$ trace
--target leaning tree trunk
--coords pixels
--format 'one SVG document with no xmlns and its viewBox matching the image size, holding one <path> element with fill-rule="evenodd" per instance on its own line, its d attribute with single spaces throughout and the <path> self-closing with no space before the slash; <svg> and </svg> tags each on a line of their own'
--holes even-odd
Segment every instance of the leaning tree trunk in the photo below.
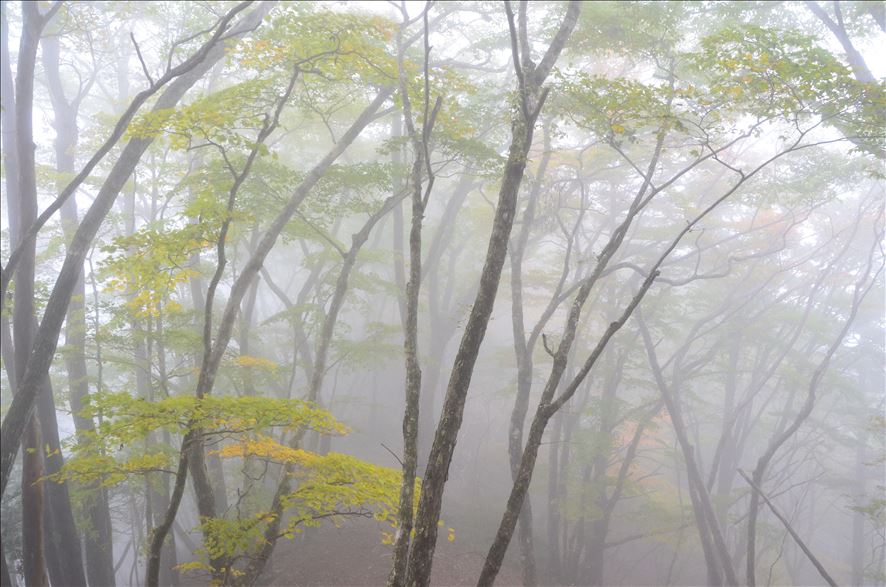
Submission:
<svg viewBox="0 0 886 587">
<path fill-rule="evenodd" d="M 523 446 L 523 431 L 529 404 L 529 398 L 532 384 L 533 366 L 532 356 L 537 338 L 527 339 L 524 321 L 523 300 L 522 265 L 526 247 L 534 220 L 536 206 L 542 183 L 551 154 L 548 127 L 544 125 L 544 141 L 545 149 L 535 177 L 530 189 L 519 232 L 510 245 L 512 327 L 517 368 L 517 391 L 509 425 L 508 444 L 512 481 L 516 479 Z M 518 528 L 523 585 L 530 586 L 537 584 L 537 574 L 534 552 L 531 501 L 527 500 L 523 507 Z"/>
<path fill-rule="evenodd" d="M 569 5 L 568 11 L 543 59 L 537 66 L 532 64 L 530 55 L 524 53 L 522 63 L 517 50 L 517 36 L 510 7 L 506 2 L 511 31 L 514 65 L 520 86 L 518 110 L 512 121 L 512 138 L 479 287 L 452 369 L 442 410 L 428 461 L 415 524 L 416 532 L 408 567 L 407 585 L 423 587 L 429 584 L 444 489 L 462 420 L 466 400 L 475 364 L 493 308 L 507 251 L 507 246 L 514 220 L 517 197 L 524 174 L 536 120 L 544 104 L 546 93 L 542 86 L 577 22 L 579 3 L 572 1 Z"/>
<path fill-rule="evenodd" d="M 477 357 L 493 307 L 507 250 L 507 242 L 512 227 L 516 205 L 516 197 L 522 179 L 531 140 L 532 122 L 519 118 L 512 123 L 512 141 L 507 162 L 479 289 L 467 323 L 451 374 L 441 415 L 432 446 L 425 475 L 416 522 L 416 533 L 410 558 L 408 580 L 409 585 L 424 586 L 429 584 L 430 574 L 444 487 L 462 419 L 468 389 Z"/>
</svg>

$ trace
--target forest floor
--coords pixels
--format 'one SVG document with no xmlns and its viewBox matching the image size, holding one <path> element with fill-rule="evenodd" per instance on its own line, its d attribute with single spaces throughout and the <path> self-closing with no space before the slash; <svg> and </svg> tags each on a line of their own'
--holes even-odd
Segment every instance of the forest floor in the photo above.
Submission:
<svg viewBox="0 0 886 587">
<path fill-rule="evenodd" d="M 370 520 L 347 521 L 340 529 L 331 525 L 309 530 L 307 536 L 300 536 L 292 541 L 281 541 L 277 547 L 272 567 L 265 574 L 263 584 L 281 587 L 324 586 L 356 587 L 385 585 L 390 569 L 392 546 L 382 544 L 379 524 Z M 441 532 L 436 549 L 431 584 L 440 587 L 476 585 L 485 557 L 485 549 L 468 545 L 458 540 L 448 542 L 445 532 Z M 519 569 L 503 566 L 496 582 L 497 586 L 521 585 Z"/>
</svg>

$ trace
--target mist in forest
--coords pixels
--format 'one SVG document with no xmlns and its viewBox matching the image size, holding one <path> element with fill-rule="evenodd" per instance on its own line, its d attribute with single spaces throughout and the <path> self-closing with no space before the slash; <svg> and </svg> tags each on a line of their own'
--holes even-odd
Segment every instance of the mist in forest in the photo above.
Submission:
<svg viewBox="0 0 886 587">
<path fill-rule="evenodd" d="M 884 349 L 886 14 L 883 2 L 667 2 L 493 1 L 2 2 L 2 202 L 0 206 L 2 586 L 376 585 L 765 586 L 886 585 L 886 355 Z"/>
</svg>

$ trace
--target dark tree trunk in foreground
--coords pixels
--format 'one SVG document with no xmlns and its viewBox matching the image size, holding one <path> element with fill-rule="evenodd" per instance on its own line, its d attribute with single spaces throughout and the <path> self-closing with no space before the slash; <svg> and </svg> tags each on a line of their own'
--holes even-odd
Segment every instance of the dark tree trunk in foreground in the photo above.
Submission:
<svg viewBox="0 0 886 587">
<path fill-rule="evenodd" d="M 521 64 L 516 49 L 516 35 L 512 33 L 515 64 L 520 84 L 520 103 L 512 121 L 512 138 L 479 287 L 452 369 L 440 419 L 436 431 L 425 474 L 415 526 L 416 532 L 408 567 L 407 585 L 421 587 L 429 585 L 444 489 L 463 416 L 465 403 L 475 364 L 494 305 L 515 214 L 517 197 L 523 177 L 536 120 L 544 103 L 546 92 L 540 89 L 576 24 L 580 3 L 571 2 L 566 16 L 543 59 L 537 66 L 524 67 L 532 62 L 529 55 L 524 55 L 525 63 Z"/>
<path fill-rule="evenodd" d="M 428 6 L 423 13 L 424 35 L 424 66 L 425 72 L 423 123 L 419 134 L 413 119 L 412 107 L 407 88 L 407 80 L 403 65 L 404 52 L 403 34 L 408 22 L 408 16 L 404 10 L 402 24 L 398 34 L 398 69 L 399 93 L 403 106 L 403 116 L 414 153 L 413 165 L 407 184 L 407 191 L 411 197 L 411 217 L 409 237 L 409 270 L 403 315 L 405 370 L 405 404 L 402 424 L 403 446 L 402 477 L 397 518 L 399 524 L 396 533 L 392 566 L 388 582 L 389 587 L 402 587 L 406 579 L 409 548 L 413 523 L 413 507 L 418 458 L 418 432 L 422 375 L 419 357 L 418 321 L 422 268 L 422 231 L 425 208 L 434 183 L 434 178 L 430 162 L 429 141 L 441 100 L 438 96 L 433 112 L 429 112 L 429 81 L 428 63 L 430 48 L 428 41 Z M 428 177 L 426 191 L 422 190 L 422 180 L 426 170 Z"/>
</svg>

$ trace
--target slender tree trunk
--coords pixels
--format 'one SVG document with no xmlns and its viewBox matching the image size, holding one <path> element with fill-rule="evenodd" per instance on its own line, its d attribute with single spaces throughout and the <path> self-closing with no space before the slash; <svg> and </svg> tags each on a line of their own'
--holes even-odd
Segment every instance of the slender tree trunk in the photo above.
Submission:
<svg viewBox="0 0 886 587">
<path fill-rule="evenodd" d="M 392 221 L 393 233 L 392 241 L 394 256 L 393 255 L 394 281 L 397 286 L 397 301 L 402 324 L 405 331 L 406 309 L 406 298 L 405 294 L 406 288 L 404 242 L 404 231 L 403 204 L 399 203 L 392 212 L 393 223 Z M 403 181 L 401 170 L 403 163 L 403 150 L 398 146 L 391 151 L 392 177 L 392 193 L 398 193 L 404 189 Z M 391 119 L 391 139 L 395 140 L 402 137 L 402 112 L 395 112 Z"/>
<path fill-rule="evenodd" d="M 852 515 L 852 543 L 850 563 L 851 567 L 852 585 L 864 585 L 865 540 L 865 517 L 862 512 L 854 511 Z M 855 493 L 859 501 L 866 498 L 867 472 L 867 458 L 866 451 L 868 438 L 866 433 L 857 439 L 855 472 L 855 480 L 856 486 Z"/>
<path fill-rule="evenodd" d="M 560 532 L 561 490 L 560 477 L 566 473 L 559 468 L 560 461 L 561 441 L 563 434 L 563 412 L 559 412 L 556 417 L 548 455 L 548 471 L 546 521 L 547 539 L 546 575 L 550 584 L 556 584 L 562 580 L 560 561 Z"/>
<path fill-rule="evenodd" d="M 161 579 L 165 585 L 176 587 L 180 584 L 179 573 L 175 568 L 178 563 L 177 557 L 175 533 L 171 531 L 164 546 L 163 556 L 168 563 L 164 565 Z M 161 309 L 157 317 L 156 334 L 156 352 L 157 358 L 158 386 L 165 391 L 168 385 L 164 336 L 163 314 Z M 153 481 L 151 489 L 154 493 L 153 501 L 158 513 L 167 511 L 170 500 L 170 482 L 168 473 L 160 473 Z M 163 445 L 172 447 L 172 440 L 169 431 L 165 428 L 161 433 Z M 151 385 L 152 396 L 154 386 Z"/>
<path fill-rule="evenodd" d="M 787 519 L 778 511 L 765 494 L 763 494 L 759 486 L 752 482 L 743 471 L 739 471 L 742 476 L 752 487 L 755 493 L 760 496 L 773 513 L 785 527 L 788 532 L 819 573 L 829 586 L 833 587 L 837 587 L 836 583 L 829 574 L 817 558 L 813 555 L 809 549 L 799 536 Z"/>
<path fill-rule="evenodd" d="M 228 507 L 227 498 L 227 485 L 221 458 L 213 452 L 206 456 L 206 462 L 211 483 L 214 493 L 215 502 L 220 511 L 226 511 Z M 201 256 L 199 251 L 195 251 L 189 258 L 189 262 L 196 272 L 189 280 L 189 288 L 193 306 L 197 314 L 201 319 L 205 319 L 206 291 L 205 282 L 200 271 Z M 202 152 L 198 152 L 190 161 L 189 173 L 203 164 Z M 194 352 L 194 362 L 195 372 L 199 373 L 202 368 L 203 358 L 202 352 Z M 203 325 L 201 321 L 195 327 L 202 333 Z M 189 187 L 190 196 L 194 197 Z"/>
<path fill-rule="evenodd" d="M 544 125 L 544 139 L 545 151 L 542 156 L 536 175 L 529 191 L 527 203 L 519 232 L 510 244 L 512 311 L 512 325 L 517 366 L 517 391 L 509 427 L 509 452 L 512 480 L 517 476 L 523 446 L 523 431 L 529 404 L 529 398 L 532 384 L 533 366 L 532 356 L 537 338 L 527 341 L 524 322 L 523 307 L 522 263 L 531 228 L 534 222 L 535 210 L 543 179 L 551 154 L 548 126 Z M 534 555 L 531 500 L 527 500 L 523 507 L 518 528 L 519 536 L 521 569 L 524 585 L 531 586 L 537 584 L 537 574 Z"/>
<path fill-rule="evenodd" d="M 671 419 L 676 436 L 685 460 L 690 488 L 695 490 L 693 504 L 699 506 L 696 512 L 697 522 L 700 527 L 700 538 L 705 541 L 707 534 L 701 527 L 706 524 L 715 547 L 720 569 L 722 569 L 727 584 L 731 586 L 739 584 L 733 567 L 731 557 L 705 484 L 697 464 L 695 450 L 690 443 L 683 417 L 675 396 L 664 380 L 648 330 L 640 315 L 639 319 L 641 332 L 654 377 Z M 712 561 L 709 560 L 709 578 L 712 578 Z"/>
<path fill-rule="evenodd" d="M 687 472 L 687 484 L 692 507 L 706 566 L 707 580 L 708 584 L 718 586 L 723 584 L 722 568 L 713 541 L 705 512 L 698 495 L 697 487 L 690 478 Z"/>
<path fill-rule="evenodd" d="M 45 481 L 44 496 L 44 503 L 46 515 L 44 519 L 44 532 L 48 556 L 47 560 L 50 579 L 53 584 L 78 585 L 86 585 L 86 581 L 81 554 L 80 539 L 74 518 L 67 483 Z M 52 386 L 48 378 L 44 382 L 44 387 L 38 400 L 37 414 L 41 427 L 41 445 L 44 451 L 49 450 L 44 457 L 45 475 L 52 475 L 60 472 L 64 463 L 58 429 Z"/>
<path fill-rule="evenodd" d="M 521 458 L 519 471 L 515 478 L 497 533 L 489 550 L 479 580 L 479 585 L 491 585 L 499 571 L 516 525 L 518 517 L 528 491 L 545 429 L 550 418 L 572 398 L 581 384 L 592 370 L 611 339 L 623 326 L 645 296 L 658 274 L 658 268 L 683 236 L 706 212 L 687 225 L 658 260 L 619 318 L 610 324 L 578 372 L 555 400 L 554 395 L 561 383 L 573 346 L 582 309 L 608 262 L 618 249 L 631 222 L 641 208 L 640 203 L 650 185 L 653 168 L 660 152 L 664 136 L 660 132 L 657 147 L 644 182 L 637 194 L 624 221 L 614 233 L 598 257 L 598 261 L 592 273 L 582 281 L 568 315 L 562 339 L 554 356 L 553 365 L 534 416 Z"/>
<path fill-rule="evenodd" d="M 512 138 L 479 287 L 452 369 L 440 419 L 436 431 L 423 484 L 416 521 L 416 533 L 409 562 L 407 584 L 411 587 L 424 587 L 429 584 L 444 488 L 462 421 L 465 403 L 475 364 L 494 305 L 515 214 L 517 197 L 523 177 L 536 120 L 544 104 L 546 93 L 541 88 L 577 22 L 579 3 L 570 2 L 566 16 L 541 62 L 536 66 L 531 63 L 531 55 L 525 55 L 521 64 L 516 48 L 516 32 L 512 29 L 512 43 L 514 47 L 514 64 L 520 83 L 520 110 L 512 120 Z M 511 24 L 513 20 L 509 5 L 506 6 Z"/>
<path fill-rule="evenodd" d="M 79 416 L 88 397 L 88 376 L 85 352 L 87 326 L 86 325 L 85 286 L 82 267 L 67 311 L 65 337 L 65 363 L 68 374 L 69 396 L 77 436 L 87 435 L 95 430 L 93 420 Z M 58 36 L 48 36 L 43 40 L 42 55 L 54 115 L 56 168 L 62 174 L 73 174 L 75 170 L 75 156 L 78 140 L 77 112 L 79 108 L 79 96 L 69 103 L 64 93 L 59 70 L 60 56 Z M 85 533 L 86 572 L 90 584 L 114 586 L 112 527 L 106 489 L 96 483 L 87 487 L 83 500 L 89 527 Z M 62 513 L 52 515 L 51 528 L 46 528 L 58 543 L 57 549 L 78 555 L 72 562 L 80 566 L 79 553 L 70 548 L 71 538 L 67 535 L 74 526 L 65 482 L 55 500 L 61 504 Z M 62 228 L 68 239 L 76 229 L 78 218 L 76 199 L 70 198 L 61 207 Z M 51 458 L 48 474 L 56 473 L 62 463 L 53 463 Z M 65 187 L 60 180 L 55 187 L 60 191 Z M 63 573 L 59 577 L 72 577 L 71 573 Z M 64 525 L 57 518 L 67 519 Z M 49 504 L 53 513 L 57 508 Z M 66 533 L 61 531 L 66 527 L 70 530 Z M 63 459 L 60 452 L 57 460 Z"/>
<path fill-rule="evenodd" d="M 14 95 L 15 89 L 13 81 L 8 40 L 8 26 L 6 14 L 6 2 L 0 4 L 0 95 L 2 123 L 2 148 L 4 163 L 7 213 L 10 220 L 19 218 L 18 171 L 18 159 L 16 143 L 16 128 Z M 2 318 L 3 338 L 2 347 L 4 367 L 7 372 L 9 384 L 14 389 L 16 385 L 15 362 L 9 317 L 7 309 L 7 299 L 1 298 L 0 302 L 3 306 Z M 0 575 L 3 587 L 12 586 L 12 578 L 9 574 L 4 551 L 2 555 L 2 569 Z M 19 239 L 13 232 L 13 226 L 9 225 L 11 242 L 15 242 Z"/>
<path fill-rule="evenodd" d="M 422 270 L 422 231 L 425 208 L 434 183 L 434 178 L 430 163 L 429 141 L 441 101 L 438 97 L 433 112 L 429 112 L 429 81 L 428 61 L 430 49 L 428 38 L 428 6 L 423 13 L 425 74 L 423 125 L 419 134 L 414 121 L 404 65 L 403 35 L 408 19 L 404 9 L 404 21 L 398 33 L 398 70 L 399 92 L 403 106 L 403 116 L 413 149 L 414 159 L 406 190 L 411 194 L 411 218 L 409 238 L 409 279 L 406 284 L 405 305 L 403 316 L 405 369 L 405 404 L 402 424 L 403 442 L 402 476 L 397 519 L 399 523 L 395 537 L 393 562 L 388 581 L 388 587 L 403 587 L 406 579 L 409 548 L 413 523 L 413 510 L 418 457 L 418 433 L 422 376 L 419 354 L 418 320 Z M 423 192 L 422 180 L 426 170 L 428 177 L 427 189 Z"/>
<path fill-rule="evenodd" d="M 476 360 L 492 310 L 506 253 L 508 237 L 513 223 L 516 196 L 522 177 L 531 140 L 531 129 L 523 120 L 516 120 L 512 127 L 512 144 L 499 199 L 480 287 L 474 304 L 456 357 L 425 474 L 416 524 L 416 534 L 410 559 L 408 585 L 422 587 L 428 585 L 436 539 L 443 491 L 462 418 L 466 396 Z"/>
<path fill-rule="evenodd" d="M 238 341 L 239 353 L 242 357 L 251 355 L 251 348 L 250 339 L 254 318 L 258 287 L 260 279 L 256 276 L 241 306 L 239 324 Z M 244 371 L 243 384 L 244 384 L 243 393 L 248 396 L 255 396 L 256 392 L 252 380 L 252 367 L 243 367 Z M 255 247 L 259 233 L 257 229 L 252 231 L 247 253 L 251 255 Z M 223 511 L 227 508 L 219 508 Z"/>
<path fill-rule="evenodd" d="M 35 157 L 32 124 L 34 73 L 39 38 L 44 23 L 36 4 L 22 3 L 22 27 L 15 83 L 16 148 L 18 159 L 18 218 L 10 217 L 10 232 L 16 247 L 23 247 L 21 261 L 15 271 L 16 287 L 14 292 L 13 339 L 16 372 L 20 377 L 25 371 L 34 338 L 34 291 L 36 243 L 22 238 L 24 230 L 37 219 L 37 198 Z M 23 567 L 26 584 L 36 586 L 47 585 L 44 521 L 45 515 L 43 453 L 38 416 L 32 413 L 24 417 L 26 443 L 23 447 L 22 490 L 22 529 Z M 35 391 L 40 404 L 46 392 L 45 375 Z M 23 396 L 20 378 L 15 384 L 15 397 Z"/>
<path fill-rule="evenodd" d="M 600 440 L 593 444 L 593 476 L 591 481 L 592 493 L 595 501 L 594 508 L 596 516 L 590 525 L 591 530 L 587 550 L 586 566 L 588 570 L 588 584 L 592 586 L 603 586 L 605 559 L 604 555 L 606 538 L 609 527 L 609 517 L 616 503 L 609 504 L 608 495 L 608 467 L 612 449 L 611 440 L 616 416 L 614 403 L 623 372 L 626 355 L 623 351 L 619 356 L 613 358 L 603 385 L 601 401 L 598 407 L 599 421 L 597 436 Z"/>
</svg>

